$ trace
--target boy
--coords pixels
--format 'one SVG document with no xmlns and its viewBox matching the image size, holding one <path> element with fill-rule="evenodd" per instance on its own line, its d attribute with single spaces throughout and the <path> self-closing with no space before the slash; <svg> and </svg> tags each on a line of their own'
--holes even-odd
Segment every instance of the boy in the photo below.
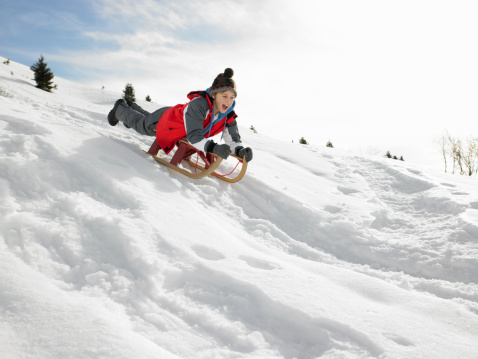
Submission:
<svg viewBox="0 0 478 359">
<path fill-rule="evenodd" d="M 177 140 L 186 138 L 190 144 L 200 151 L 213 153 L 225 159 L 232 153 L 241 158 L 245 157 L 246 161 L 250 162 L 253 157 L 252 149 L 242 145 L 238 129 L 234 110 L 237 93 L 236 85 L 232 77 L 234 73 L 232 69 L 228 68 L 216 77 L 211 87 L 204 91 L 189 92 L 188 97 L 191 102 L 170 107 L 163 107 L 152 113 L 147 112 L 135 103 L 126 103 L 124 99 L 117 100 L 113 108 L 108 115 L 109 125 L 116 126 L 120 120 L 127 128 L 132 128 L 142 135 L 156 136 L 158 143 L 165 153 L 169 153 L 174 147 Z M 218 144 L 208 138 L 220 133 L 226 144 Z"/>
</svg>

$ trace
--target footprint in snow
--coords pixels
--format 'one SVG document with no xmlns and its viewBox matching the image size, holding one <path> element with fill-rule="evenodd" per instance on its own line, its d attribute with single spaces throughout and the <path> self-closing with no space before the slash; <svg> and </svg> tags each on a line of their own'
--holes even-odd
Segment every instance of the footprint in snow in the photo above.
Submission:
<svg viewBox="0 0 478 359">
<path fill-rule="evenodd" d="M 225 256 L 216 250 L 212 248 L 204 246 L 198 245 L 192 247 L 192 250 L 200 257 L 207 260 L 211 260 L 215 261 L 217 260 L 221 260 L 225 258 Z"/>
<path fill-rule="evenodd" d="M 418 170 L 408 169 L 409 172 L 417 175 L 421 175 L 422 173 L 422 172 Z"/>
<path fill-rule="evenodd" d="M 453 195 L 469 195 L 469 193 L 463 192 L 452 192 Z"/>
<path fill-rule="evenodd" d="M 354 189 L 343 187 L 339 187 L 341 186 L 337 187 L 338 190 L 344 194 L 347 195 L 353 194 L 359 192 L 359 191 Z"/>
<path fill-rule="evenodd" d="M 390 333 L 388 334 L 384 334 L 385 336 L 386 337 L 391 340 L 400 345 L 405 346 L 414 346 L 415 344 L 408 339 L 399 335 Z"/>
<path fill-rule="evenodd" d="M 338 207 L 331 205 L 326 205 L 324 208 L 324 210 L 332 214 L 335 214 L 341 211 L 342 209 L 339 207 Z"/>
<path fill-rule="evenodd" d="M 321 177 L 327 175 L 323 172 L 313 170 L 311 171 L 313 175 Z"/>
<path fill-rule="evenodd" d="M 250 267 L 267 270 L 281 269 L 281 266 L 275 263 L 274 263 L 260 259 L 247 256 L 241 256 L 238 258 L 246 262 Z"/>
</svg>

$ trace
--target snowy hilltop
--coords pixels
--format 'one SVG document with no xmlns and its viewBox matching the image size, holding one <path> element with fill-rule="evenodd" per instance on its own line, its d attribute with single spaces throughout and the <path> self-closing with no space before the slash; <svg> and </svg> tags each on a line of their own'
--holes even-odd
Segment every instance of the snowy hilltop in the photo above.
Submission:
<svg viewBox="0 0 478 359">
<path fill-rule="evenodd" d="M 120 126 L 110 127 L 105 116 L 122 94 L 88 87 L 55 77 L 58 89 L 50 93 L 35 88 L 30 67 L 0 60 L 0 359 L 107 358 L 261 358 L 444 358 L 478 358 L 478 179 L 440 173 L 408 163 L 375 156 L 359 156 L 335 149 L 281 142 L 249 130 L 252 120 L 238 118 L 244 142 L 255 150 L 245 178 L 233 185 L 208 177 L 194 181 L 158 164 L 145 153 L 153 140 Z M 141 106 L 153 111 L 160 105 L 140 101 Z"/>
</svg>

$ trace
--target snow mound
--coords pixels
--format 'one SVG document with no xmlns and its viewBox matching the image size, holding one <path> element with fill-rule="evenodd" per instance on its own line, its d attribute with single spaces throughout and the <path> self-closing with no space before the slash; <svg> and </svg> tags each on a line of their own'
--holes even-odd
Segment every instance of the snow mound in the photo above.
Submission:
<svg viewBox="0 0 478 359">
<path fill-rule="evenodd" d="M 105 117 L 120 94 L 88 87 L 55 77 L 59 89 L 50 94 L 35 88 L 29 67 L 13 62 L 0 65 L 0 347 L 5 358 L 428 358 L 473 358 L 478 350 L 478 196 L 476 179 L 441 174 L 406 163 L 373 156 L 356 156 L 346 151 L 280 142 L 242 127 L 241 136 L 254 150 L 254 158 L 244 179 L 233 185 L 210 178 L 191 180 L 160 166 L 141 151 L 153 141 L 121 126 L 109 127 Z M 157 105 L 141 102 L 147 109 L 154 110 Z"/>
</svg>

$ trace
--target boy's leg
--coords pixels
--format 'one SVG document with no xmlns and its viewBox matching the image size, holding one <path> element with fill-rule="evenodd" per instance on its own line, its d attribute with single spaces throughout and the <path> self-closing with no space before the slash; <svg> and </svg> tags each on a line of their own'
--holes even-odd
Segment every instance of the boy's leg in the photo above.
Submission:
<svg viewBox="0 0 478 359">
<path fill-rule="evenodd" d="M 122 122 L 128 127 L 133 128 L 137 132 L 143 135 L 154 136 L 155 134 L 150 127 L 151 123 L 157 123 L 159 118 L 153 118 L 155 114 L 151 114 L 148 112 L 143 110 L 144 113 L 139 112 L 134 109 L 128 107 L 127 104 L 120 104 L 117 109 L 115 114 L 117 119 Z"/>
<path fill-rule="evenodd" d="M 137 104 L 135 103 L 131 103 L 130 108 L 145 115 L 150 115 L 150 113 L 149 112 L 145 110 Z"/>
<path fill-rule="evenodd" d="M 140 113 L 141 113 L 146 116 L 150 115 L 151 114 L 147 111 L 146 111 L 137 104 L 133 102 L 128 101 L 127 103 L 129 107 L 130 108 Z M 131 126 L 130 126 L 124 122 L 123 121 L 124 126 L 128 128 L 131 128 Z"/>
</svg>

